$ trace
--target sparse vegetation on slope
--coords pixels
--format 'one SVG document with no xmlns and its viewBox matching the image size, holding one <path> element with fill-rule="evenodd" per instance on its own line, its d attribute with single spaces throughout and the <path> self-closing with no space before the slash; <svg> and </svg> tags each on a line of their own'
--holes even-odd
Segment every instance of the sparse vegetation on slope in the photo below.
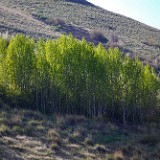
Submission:
<svg viewBox="0 0 160 160">
<path fill-rule="evenodd" d="M 118 40 L 118 45 L 121 50 L 132 55 L 138 54 L 144 62 L 147 61 L 152 65 L 159 69 L 160 54 L 159 49 L 160 35 L 160 31 L 158 30 L 126 17 L 110 12 L 98 7 L 91 4 L 84 0 L 75 1 L 71 0 L 46 0 L 48 1 L 40 0 L 35 1 L 29 0 L 24 1 L 18 0 L 1 0 L 0 5 L 0 25 L 1 23 L 0 30 L 2 32 L 8 31 L 9 34 L 16 33 L 24 33 L 31 36 L 35 38 L 42 37 L 51 37 L 56 38 L 62 33 L 72 33 L 76 37 L 80 39 L 84 36 L 87 41 L 92 41 L 96 44 L 98 43 L 97 39 L 93 39 L 90 34 L 94 31 L 102 31 L 105 37 L 109 40 L 108 42 L 104 41 L 104 45 L 107 47 L 111 44 L 112 46 L 112 37 L 117 35 L 119 42 Z M 53 23 L 58 19 L 64 23 L 65 27 L 56 25 Z"/>
<path fill-rule="evenodd" d="M 0 109 L 0 159 L 5 160 L 37 160 L 41 159 L 48 160 L 60 160 L 58 159 L 67 160 L 133 160 L 137 159 L 146 160 L 156 160 L 160 159 L 160 143 L 159 138 L 160 130 L 159 125 L 155 123 L 150 124 L 146 124 L 142 126 L 132 127 L 124 127 L 113 123 L 107 122 L 102 119 L 87 119 L 82 116 L 75 116 L 71 115 L 61 116 L 54 115 L 50 116 L 44 116 L 37 112 L 27 110 L 19 109 L 13 109 L 1 102 Z"/>
</svg>

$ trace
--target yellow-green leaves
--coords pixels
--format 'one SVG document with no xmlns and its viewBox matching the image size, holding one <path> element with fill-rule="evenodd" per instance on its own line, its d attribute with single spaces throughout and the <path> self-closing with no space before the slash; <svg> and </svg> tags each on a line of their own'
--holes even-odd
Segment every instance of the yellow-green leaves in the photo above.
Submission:
<svg viewBox="0 0 160 160">
<path fill-rule="evenodd" d="M 71 35 L 67 36 L 64 35 L 56 40 L 51 40 L 49 39 L 45 41 L 41 39 L 35 43 L 33 39 L 23 35 L 15 35 L 9 42 L 8 47 L 6 41 L 0 38 L 0 71 L 1 79 L 0 83 L 3 87 L 4 83 L 13 92 L 17 92 L 24 95 L 22 102 L 24 103 L 27 96 L 32 103 L 32 106 L 44 112 L 70 113 L 83 114 L 90 117 L 93 117 L 105 115 L 123 121 L 129 120 L 135 122 L 140 121 L 146 110 L 156 108 L 157 104 L 157 92 L 159 88 L 159 81 L 154 70 L 148 65 L 144 66 L 139 60 L 138 58 L 132 59 L 128 56 L 123 56 L 118 48 L 110 49 L 106 50 L 101 44 L 95 46 L 84 39 L 80 41 L 76 39 Z"/>
</svg>

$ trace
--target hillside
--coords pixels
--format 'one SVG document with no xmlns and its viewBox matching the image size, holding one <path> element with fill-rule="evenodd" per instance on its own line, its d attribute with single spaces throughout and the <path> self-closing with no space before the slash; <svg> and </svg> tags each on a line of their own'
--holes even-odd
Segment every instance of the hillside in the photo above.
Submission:
<svg viewBox="0 0 160 160">
<path fill-rule="evenodd" d="M 36 1 L 28 0 L 23 1 L 21 0 L 0 0 L 0 32 L 5 34 L 6 30 L 9 34 L 19 33 L 23 33 L 31 36 L 37 39 L 37 38 L 41 37 L 48 38 L 46 37 L 55 38 L 61 35 L 59 34 L 65 33 L 67 34 L 72 33 L 76 37 L 80 39 L 84 36 L 88 41 L 92 41 L 96 44 L 101 41 L 106 47 L 114 45 L 118 45 L 121 50 L 131 55 L 135 54 L 141 56 L 141 60 L 149 62 L 158 69 L 159 68 L 160 54 L 160 30 L 153 28 L 134 20 L 121 15 L 110 12 L 94 5 L 84 0 L 43 0 L 34 0 Z M 103 40 L 96 37 L 97 32 L 101 32 L 107 39 Z"/>
<path fill-rule="evenodd" d="M 37 112 L 27 110 L 10 108 L 9 106 L 1 102 L 0 103 L 0 160 L 42 160 L 40 159 L 48 160 L 116 160 L 156 160 L 160 159 L 160 141 L 158 136 L 160 133 L 160 129 L 158 124 L 154 123 L 136 127 L 124 127 L 124 126 L 108 122 L 102 119 L 87 119 L 82 116 L 78 116 L 62 115 L 45 116 Z"/>
<path fill-rule="evenodd" d="M 109 160 L 160 160 L 160 107 L 159 77 L 156 71 L 160 71 L 160 31 L 129 18 L 107 11 L 84 0 L 1 0 L 0 3 L 0 160 Z M 133 57 L 137 54 L 141 59 Z M 151 65 L 145 65 L 148 61 Z M 157 69 L 155 72 L 153 66 Z M 113 48 L 117 46 L 120 48 Z"/>
</svg>

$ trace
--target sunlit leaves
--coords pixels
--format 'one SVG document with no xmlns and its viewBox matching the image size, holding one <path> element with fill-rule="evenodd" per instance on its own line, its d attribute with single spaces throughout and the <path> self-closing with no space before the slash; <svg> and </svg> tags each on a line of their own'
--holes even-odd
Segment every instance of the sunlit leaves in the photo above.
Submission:
<svg viewBox="0 0 160 160">
<path fill-rule="evenodd" d="M 130 120 L 134 121 L 139 121 L 146 111 L 157 107 L 157 93 L 159 86 L 159 81 L 154 70 L 148 65 L 144 66 L 139 60 L 138 58 L 132 59 L 128 56 L 123 56 L 118 48 L 110 49 L 106 50 L 101 44 L 95 47 L 92 43 L 88 43 L 84 38 L 80 41 L 76 39 L 71 35 L 67 36 L 62 36 L 56 40 L 51 40 L 49 39 L 45 41 L 41 39 L 36 42 L 27 36 L 21 35 L 17 35 L 10 39 L 8 46 L 6 41 L 0 38 L 0 65 L 1 85 L 7 85 L 10 90 L 17 91 L 21 94 L 30 95 L 34 105 L 36 104 L 36 108 L 44 112 L 51 112 L 55 111 L 61 113 L 70 113 L 83 114 L 90 117 L 103 116 L 103 115 L 123 121 Z"/>
</svg>

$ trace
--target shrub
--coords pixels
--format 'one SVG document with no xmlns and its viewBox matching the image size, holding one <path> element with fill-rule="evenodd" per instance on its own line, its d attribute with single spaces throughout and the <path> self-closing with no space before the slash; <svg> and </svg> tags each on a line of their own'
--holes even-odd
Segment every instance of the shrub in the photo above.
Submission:
<svg viewBox="0 0 160 160">
<path fill-rule="evenodd" d="M 48 139 L 50 143 L 57 144 L 59 146 L 63 145 L 62 144 L 62 141 L 59 135 L 54 129 L 50 129 L 48 132 Z"/>
<path fill-rule="evenodd" d="M 38 125 L 36 128 L 37 131 L 41 132 L 45 131 L 45 127 L 42 125 Z"/>
<path fill-rule="evenodd" d="M 60 148 L 57 143 L 52 143 L 54 144 L 50 144 L 52 145 L 50 146 L 52 150 L 57 151 L 61 150 L 60 149 Z"/>
<path fill-rule="evenodd" d="M 69 136 L 69 140 L 68 138 L 70 144 L 71 143 L 77 143 L 78 142 L 77 138 L 73 137 L 74 136 Z"/>
<path fill-rule="evenodd" d="M 104 43 L 107 43 L 108 40 L 101 31 L 94 30 L 93 32 L 92 30 L 91 37 L 97 41 Z"/>
<path fill-rule="evenodd" d="M 67 117 L 67 121 L 68 125 L 73 126 L 81 123 L 85 121 L 86 120 L 84 116 L 80 116 L 76 115 L 77 116 L 71 116 Z"/>
<path fill-rule="evenodd" d="M 134 150 L 134 149 L 132 145 L 128 144 L 129 145 L 126 145 L 122 147 L 121 146 L 121 150 L 124 155 L 128 155 L 132 153 L 130 152 Z"/>
<path fill-rule="evenodd" d="M 159 137 L 156 135 L 150 134 L 152 135 L 144 135 L 140 140 L 141 143 L 145 145 L 151 145 L 152 146 L 158 144 L 160 141 Z"/>
<path fill-rule="evenodd" d="M 92 139 L 88 137 L 86 138 L 85 139 L 85 144 L 89 145 L 93 145 L 94 143 Z"/>
<path fill-rule="evenodd" d="M 35 128 L 31 126 L 29 126 L 27 125 L 24 129 L 23 131 L 25 132 L 23 133 L 29 136 L 33 136 L 34 132 L 34 130 Z"/>
<path fill-rule="evenodd" d="M 41 122 L 36 120 L 29 120 L 28 123 L 29 126 L 36 127 L 41 124 Z"/>
<path fill-rule="evenodd" d="M 104 145 L 96 144 L 95 149 L 99 152 L 105 153 L 106 151 L 106 149 Z"/>
<path fill-rule="evenodd" d="M 107 160 L 115 160 L 114 155 L 110 154 L 107 156 Z"/>
<path fill-rule="evenodd" d="M 53 20 L 52 20 L 55 25 L 61 25 L 61 26 L 65 25 L 65 24 L 64 20 L 58 18 Z"/>
<path fill-rule="evenodd" d="M 114 152 L 114 156 L 116 160 L 123 160 L 124 159 L 124 155 L 123 155 L 122 151 L 119 150 Z"/>
<path fill-rule="evenodd" d="M 9 129 L 7 125 L 1 124 L 0 127 L 0 134 L 1 134 L 5 133 L 9 131 Z"/>
<path fill-rule="evenodd" d="M 23 133 L 23 128 L 17 125 L 15 125 L 14 127 L 13 125 L 12 131 L 18 133 Z"/>
<path fill-rule="evenodd" d="M 50 129 L 48 132 L 48 137 L 59 137 L 59 135 L 54 129 Z"/>
<path fill-rule="evenodd" d="M 45 21 L 48 19 L 45 15 L 41 14 L 40 14 L 38 15 L 37 15 L 40 20 Z"/>
</svg>

